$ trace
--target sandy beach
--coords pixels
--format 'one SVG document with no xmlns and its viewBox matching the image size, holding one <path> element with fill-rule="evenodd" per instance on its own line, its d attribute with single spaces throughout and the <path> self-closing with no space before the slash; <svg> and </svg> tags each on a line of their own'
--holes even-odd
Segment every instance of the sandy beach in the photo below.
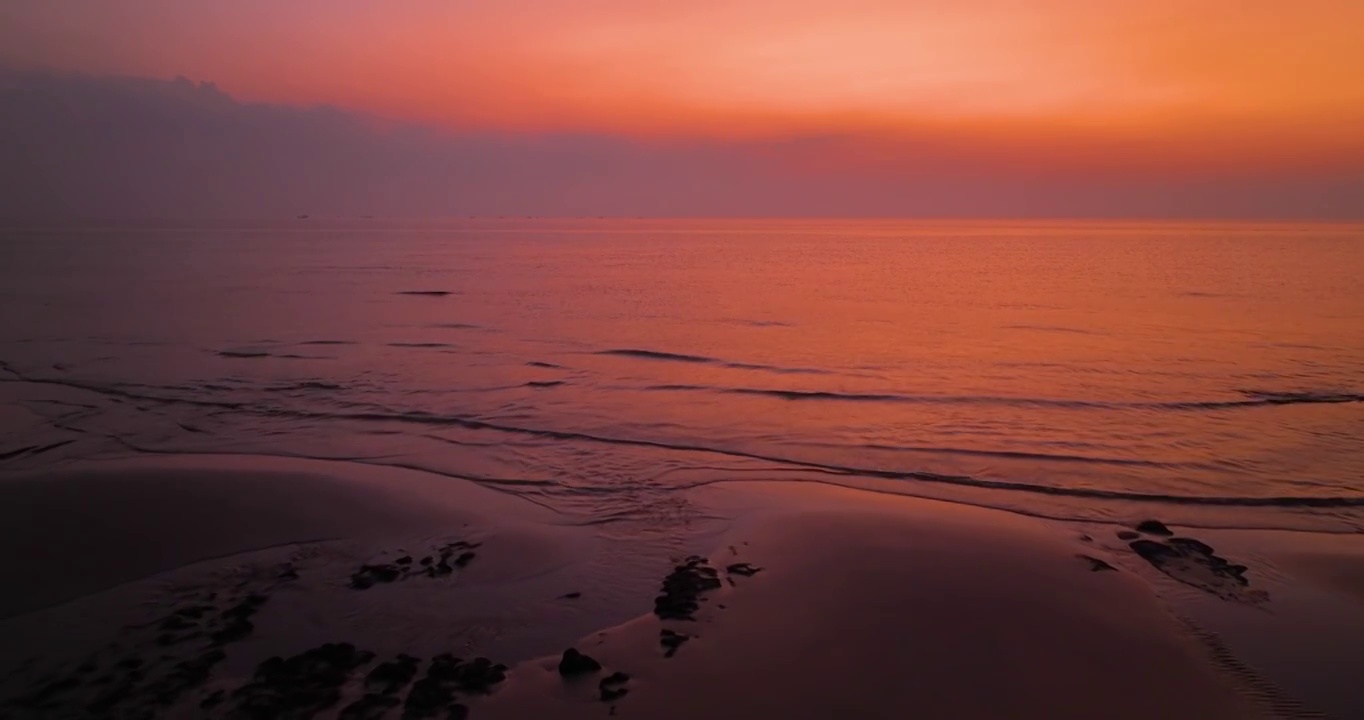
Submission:
<svg viewBox="0 0 1364 720">
<path fill-rule="evenodd" d="M 1364 625 L 1359 585 L 1363 546 L 1358 536 L 1054 523 L 988 509 L 805 483 L 720 483 L 691 490 L 689 500 L 713 518 L 685 542 L 631 543 L 521 499 L 451 478 L 316 462 L 220 457 L 87 464 L 83 469 L 0 479 L 0 525 L 8 579 L 3 601 L 0 706 L 7 717 L 209 717 L 748 718 L 752 717 L 1133 718 L 1357 717 L 1363 701 L 1351 683 L 1364 661 L 1355 650 Z"/>
</svg>

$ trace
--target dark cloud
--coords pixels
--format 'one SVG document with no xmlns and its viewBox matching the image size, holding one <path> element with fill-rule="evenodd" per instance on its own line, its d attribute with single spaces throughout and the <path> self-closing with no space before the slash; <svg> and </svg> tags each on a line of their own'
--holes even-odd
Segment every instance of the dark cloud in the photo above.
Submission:
<svg viewBox="0 0 1364 720">
<path fill-rule="evenodd" d="M 1227 176 L 1172 180 L 1147 173 L 1136 179 L 1078 172 L 1032 171 L 1024 164 L 992 165 L 986 152 L 937 147 L 929 137 L 889 164 L 839 163 L 840 147 L 867 147 L 847 138 L 798 138 L 776 142 L 644 141 L 608 136 L 554 134 L 458 133 L 385 122 L 343 110 L 239 102 L 206 82 L 10 71 L 0 76 L 0 216 L 15 218 L 90 217 L 288 217 L 296 214 L 417 216 L 488 215 L 868 215 L 891 216 L 1182 216 L 1334 218 L 1364 216 L 1364 174 Z"/>
</svg>

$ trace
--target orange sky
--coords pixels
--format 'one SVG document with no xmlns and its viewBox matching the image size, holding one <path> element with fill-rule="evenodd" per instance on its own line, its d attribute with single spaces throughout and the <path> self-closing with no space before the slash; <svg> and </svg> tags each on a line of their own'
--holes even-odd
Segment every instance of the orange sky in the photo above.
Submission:
<svg viewBox="0 0 1364 720">
<path fill-rule="evenodd" d="M 646 137 L 778 138 L 809 135 L 852 137 L 838 162 L 873 163 L 916 141 L 976 147 L 1026 163 L 1042 152 L 1057 163 L 1197 163 L 1359 168 L 1364 152 L 1364 3 L 1360 0 L 956 0 L 751 0 L 410 0 L 379 3 L 354 0 L 120 0 L 8 0 L 0 6 L 0 60 L 9 64 L 213 81 L 239 98 L 296 103 L 326 103 L 455 127 L 598 132 Z"/>
</svg>

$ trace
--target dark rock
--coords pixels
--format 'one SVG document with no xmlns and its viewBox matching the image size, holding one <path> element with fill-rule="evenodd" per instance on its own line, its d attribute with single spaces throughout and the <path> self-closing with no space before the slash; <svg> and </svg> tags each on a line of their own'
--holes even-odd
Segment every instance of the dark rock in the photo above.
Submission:
<svg viewBox="0 0 1364 720">
<path fill-rule="evenodd" d="M 254 625 L 246 619 L 235 618 L 226 626 L 210 635 L 211 640 L 215 643 L 220 644 L 225 644 L 238 641 L 246 637 L 252 633 L 254 629 Z"/>
<path fill-rule="evenodd" d="M 257 594 L 250 594 L 240 602 L 222 612 L 220 617 L 228 622 L 224 627 L 212 633 L 210 637 L 214 643 L 223 644 L 234 642 L 242 639 L 249 635 L 254 630 L 254 626 L 249 620 L 266 602 L 268 597 Z"/>
<path fill-rule="evenodd" d="M 214 610 L 213 606 L 203 605 L 195 605 L 178 609 L 174 611 L 173 616 L 194 620 L 202 619 L 206 615 Z"/>
<path fill-rule="evenodd" d="M 608 702 L 616 700 L 628 693 L 628 688 L 622 687 L 629 681 L 630 677 L 628 674 L 621 672 L 616 672 L 604 678 L 599 683 L 600 700 Z"/>
<path fill-rule="evenodd" d="M 1126 541 L 1134 540 L 1140 537 L 1140 534 L 1134 531 L 1128 530 L 1122 530 L 1115 533 L 1118 539 Z"/>
<path fill-rule="evenodd" d="M 663 593 L 655 599 L 655 614 L 662 619 L 687 620 L 695 620 L 694 614 L 699 608 L 698 598 L 701 593 L 721 587 L 721 582 L 715 569 L 706 564 L 706 559 L 694 556 L 676 567 L 663 581 L 662 589 Z"/>
<path fill-rule="evenodd" d="M 681 646 L 692 637 L 691 636 L 666 629 L 660 630 L 660 644 L 665 650 L 665 657 L 669 658 L 673 657 Z"/>
<path fill-rule="evenodd" d="M 563 654 L 558 669 L 560 675 L 566 678 L 594 673 L 602 669 L 599 662 L 573 648 L 569 648 Z"/>
<path fill-rule="evenodd" d="M 1131 549 L 1144 559 L 1157 565 L 1169 559 L 1177 557 L 1181 554 L 1172 547 L 1161 542 L 1143 539 L 1130 542 Z"/>
<path fill-rule="evenodd" d="M 354 669 L 372 660 L 374 654 L 358 650 L 349 643 L 330 643 L 287 659 L 272 657 L 259 665 L 254 680 L 233 693 L 232 717 L 251 718 L 309 717 L 335 705 L 340 701 L 342 688 Z"/>
<path fill-rule="evenodd" d="M 367 589 L 377 583 L 391 583 L 399 579 L 402 573 L 398 566 L 389 564 L 373 565 L 365 564 L 351 576 L 351 587 L 357 589 Z"/>
<path fill-rule="evenodd" d="M 1258 602 L 1268 597 L 1262 592 L 1245 593 L 1242 589 L 1250 584 L 1245 577 L 1246 566 L 1231 563 L 1216 554 L 1212 547 L 1203 542 L 1188 538 L 1172 538 L 1165 542 L 1146 540 L 1137 540 L 1130 543 L 1131 549 L 1158 569 L 1174 579 L 1226 599 Z"/>
<path fill-rule="evenodd" d="M 451 686 L 429 675 L 413 685 L 404 706 L 403 719 L 410 719 L 435 717 L 440 711 L 453 703 L 455 699 L 454 693 Z"/>
<path fill-rule="evenodd" d="M 196 627 L 196 623 L 188 621 L 177 613 L 165 618 L 160 624 L 160 629 L 167 631 L 171 631 L 188 629 Z"/>
<path fill-rule="evenodd" d="M 1185 548 L 1193 552 L 1205 555 L 1211 555 L 1215 552 L 1212 547 L 1195 539 L 1179 537 L 1173 537 L 1167 541 L 1171 546 L 1175 546 Z"/>
<path fill-rule="evenodd" d="M 382 663 L 372 669 L 365 679 L 365 686 L 368 691 L 386 695 L 399 692 L 411 682 L 417 673 L 419 662 L 416 658 L 407 655 L 401 654 L 393 661 Z"/>
<path fill-rule="evenodd" d="M 1174 533 L 1165 525 L 1161 522 L 1156 520 L 1146 520 L 1139 523 L 1135 528 L 1138 531 L 1150 535 L 1164 536 L 1168 537 Z"/>
<path fill-rule="evenodd" d="M 394 562 L 399 565 L 409 565 L 413 562 L 413 558 L 409 555 L 404 556 L 399 558 Z"/>
<path fill-rule="evenodd" d="M 575 592 L 566 593 L 558 597 L 558 599 L 580 599 L 583 593 L 575 591 Z"/>
<path fill-rule="evenodd" d="M 462 568 L 466 567 L 476 556 L 476 553 L 471 551 L 467 551 L 460 554 L 454 561 L 455 566 Z"/>
<path fill-rule="evenodd" d="M 501 664 L 493 664 L 488 658 L 478 657 L 471 662 L 459 666 L 458 672 L 454 674 L 454 678 L 460 689 L 466 692 L 485 694 L 490 693 L 493 687 L 504 680 L 507 667 Z"/>
<path fill-rule="evenodd" d="M 268 601 L 268 597 L 263 595 L 252 593 L 236 605 L 222 612 L 222 617 L 236 617 L 247 618 L 254 614 Z"/>
<path fill-rule="evenodd" d="M 433 562 L 433 556 L 424 556 L 420 561 L 421 566 L 430 566 Z"/>
<path fill-rule="evenodd" d="M 186 692 L 202 685 L 208 680 L 214 667 L 227 657 L 221 649 L 212 648 L 199 656 L 180 662 L 167 674 L 149 685 L 146 689 L 148 695 L 158 704 L 164 706 L 173 704 Z"/>
<path fill-rule="evenodd" d="M 449 653 L 443 653 L 433 657 L 428 672 L 428 676 L 443 682 L 455 681 L 459 676 L 459 670 L 462 660 Z"/>
<path fill-rule="evenodd" d="M 748 563 L 737 563 L 727 566 L 726 571 L 729 574 L 750 577 L 760 572 L 762 568 L 754 566 Z"/>
<path fill-rule="evenodd" d="M 1091 571 L 1117 571 L 1115 567 L 1106 561 L 1101 559 L 1082 554 L 1077 556 L 1090 564 Z"/>
<path fill-rule="evenodd" d="M 426 676 L 413 685 L 404 706 L 403 718 L 432 718 L 444 711 L 447 717 L 460 718 L 467 716 L 467 708 L 455 702 L 456 691 L 484 694 L 489 693 L 495 685 L 504 680 L 507 667 L 501 664 L 494 664 L 488 658 L 480 657 L 465 663 L 447 652 L 432 658 Z"/>
</svg>

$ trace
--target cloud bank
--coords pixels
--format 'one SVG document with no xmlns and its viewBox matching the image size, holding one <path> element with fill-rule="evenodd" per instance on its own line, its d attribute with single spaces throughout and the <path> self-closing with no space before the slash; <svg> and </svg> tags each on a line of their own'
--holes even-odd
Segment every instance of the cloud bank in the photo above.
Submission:
<svg viewBox="0 0 1364 720">
<path fill-rule="evenodd" d="M 1007 148 L 965 144 L 930 134 L 887 142 L 865 137 L 833 135 L 754 140 L 679 139 L 647 140 L 606 134 L 463 132 L 386 121 L 335 108 L 239 102 L 207 82 L 9 70 L 0 77 L 0 216 L 8 218 L 268 218 L 306 213 L 319 216 L 396 216 L 525 215 L 1027 217 L 1187 217 L 1339 219 L 1364 217 L 1364 168 L 1194 172 L 1175 168 L 1100 168 L 1079 162 L 1042 164 L 1009 155 Z"/>
</svg>

